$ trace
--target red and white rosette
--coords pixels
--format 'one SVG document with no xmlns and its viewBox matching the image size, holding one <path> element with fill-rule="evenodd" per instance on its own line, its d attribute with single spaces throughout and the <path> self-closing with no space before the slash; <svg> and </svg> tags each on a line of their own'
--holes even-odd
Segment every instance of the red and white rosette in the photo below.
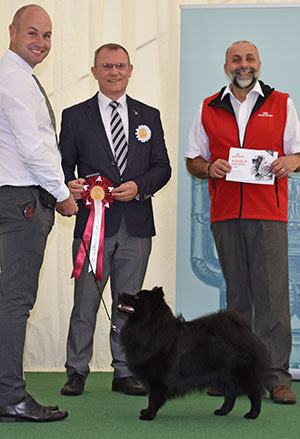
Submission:
<svg viewBox="0 0 300 439">
<path fill-rule="evenodd" d="M 81 195 L 87 208 L 91 209 L 83 236 L 82 240 L 76 259 L 71 277 L 75 277 L 78 281 L 82 268 L 90 244 L 89 263 L 89 268 L 87 272 L 94 271 L 96 280 L 102 281 L 103 267 L 104 230 L 105 218 L 105 210 L 111 207 L 114 200 L 111 194 L 113 186 L 109 180 L 104 177 L 98 176 L 93 176 L 85 180 L 84 189 Z"/>
</svg>

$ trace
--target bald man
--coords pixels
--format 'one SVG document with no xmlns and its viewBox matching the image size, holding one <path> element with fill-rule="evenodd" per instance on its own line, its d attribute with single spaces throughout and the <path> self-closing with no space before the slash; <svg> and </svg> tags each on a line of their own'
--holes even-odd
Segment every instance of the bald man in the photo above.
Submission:
<svg viewBox="0 0 300 439">
<path fill-rule="evenodd" d="M 18 10 L 9 28 L 11 45 L 0 61 L 0 422 L 23 421 L 55 421 L 67 417 L 67 411 L 59 411 L 57 406 L 41 406 L 26 391 L 22 361 L 27 320 L 36 300 L 39 273 L 43 258 L 47 237 L 53 225 L 55 209 L 64 216 L 70 216 L 77 213 L 78 209 L 73 197 L 64 183 L 64 176 L 61 166 L 61 159 L 56 142 L 54 114 L 33 75 L 33 68 L 44 60 L 51 48 L 52 24 L 48 13 L 38 5 L 28 5 Z"/>
<path fill-rule="evenodd" d="M 190 131 L 185 156 L 188 171 L 195 177 L 208 180 L 211 203 L 210 217 L 212 230 L 220 262 L 226 283 L 227 308 L 239 310 L 251 323 L 254 332 L 262 338 L 270 354 L 272 369 L 266 386 L 274 403 L 287 404 L 296 404 L 296 398 L 291 389 L 291 376 L 289 372 L 289 360 L 291 348 L 291 329 L 289 307 L 289 295 L 287 217 L 288 190 L 287 177 L 290 172 L 299 171 L 300 163 L 300 135 L 298 119 L 294 105 L 288 95 L 276 91 L 259 80 L 261 62 L 257 48 L 249 41 L 239 41 L 234 43 L 227 49 L 224 70 L 230 81 L 229 85 L 214 95 L 204 100 L 197 112 Z M 229 181 L 225 178 L 230 173 L 232 168 L 229 162 L 229 152 L 232 147 L 253 150 L 266 150 L 271 157 L 269 170 L 274 176 L 274 184 L 255 184 L 242 181 Z M 275 151 L 278 156 L 275 160 Z"/>
</svg>

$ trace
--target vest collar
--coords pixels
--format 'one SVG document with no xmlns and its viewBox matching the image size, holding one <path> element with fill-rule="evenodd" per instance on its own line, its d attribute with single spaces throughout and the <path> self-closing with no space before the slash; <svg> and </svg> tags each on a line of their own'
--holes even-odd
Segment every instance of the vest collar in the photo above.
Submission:
<svg viewBox="0 0 300 439">
<path fill-rule="evenodd" d="M 223 87 L 217 96 L 213 99 L 211 101 L 208 105 L 212 107 L 219 108 L 224 110 L 230 113 L 234 116 L 235 116 L 235 114 L 230 101 L 230 95 L 226 94 L 222 100 L 222 97 L 224 92 L 226 88 L 227 87 Z M 255 104 L 252 110 L 250 117 L 261 107 L 271 94 L 274 90 L 274 88 L 272 88 L 261 81 L 259 81 L 264 96 L 260 95 L 259 95 Z"/>
</svg>

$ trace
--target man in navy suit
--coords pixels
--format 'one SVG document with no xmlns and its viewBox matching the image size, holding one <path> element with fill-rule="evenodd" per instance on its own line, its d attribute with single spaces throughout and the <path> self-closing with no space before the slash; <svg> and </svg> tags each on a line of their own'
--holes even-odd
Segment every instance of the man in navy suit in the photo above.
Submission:
<svg viewBox="0 0 300 439">
<path fill-rule="evenodd" d="M 96 50 L 92 72 L 99 85 L 100 91 L 90 99 L 63 111 L 60 139 L 63 167 L 68 186 L 74 197 L 78 200 L 79 210 L 74 231 L 73 252 L 74 262 L 78 252 L 90 210 L 86 207 L 81 199 L 85 178 L 92 174 L 97 174 L 108 179 L 114 187 L 112 194 L 114 201 L 110 208 L 105 211 L 105 230 L 102 281 L 95 282 L 95 278 L 92 272 L 88 273 L 88 258 L 86 258 L 79 279 L 75 281 L 74 302 L 68 335 L 66 368 L 68 380 L 61 390 L 63 395 L 79 395 L 83 392 L 93 350 L 93 338 L 98 310 L 102 293 L 109 277 L 112 296 L 112 323 L 120 330 L 124 322 L 123 317 L 117 311 L 118 292 L 136 293 L 142 286 L 151 249 L 151 239 L 155 234 L 155 230 L 151 197 L 169 181 L 171 172 L 159 111 L 129 97 L 126 93 L 127 84 L 133 69 L 126 49 L 119 45 L 110 43 L 102 46 Z M 137 382 L 128 369 L 118 333 L 111 329 L 110 340 L 114 372 L 112 390 L 135 395 L 145 394 L 145 389 Z M 111 128 L 112 105 L 116 106 L 122 121 L 125 146 L 122 168 L 116 156 Z M 74 176 L 76 167 L 78 178 Z"/>
</svg>

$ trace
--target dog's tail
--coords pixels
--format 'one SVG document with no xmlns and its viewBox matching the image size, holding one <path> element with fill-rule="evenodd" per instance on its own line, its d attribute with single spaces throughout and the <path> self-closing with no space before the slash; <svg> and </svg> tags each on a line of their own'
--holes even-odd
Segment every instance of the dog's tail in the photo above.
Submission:
<svg viewBox="0 0 300 439">
<path fill-rule="evenodd" d="M 228 318 L 234 326 L 236 330 L 228 332 L 224 331 L 226 333 L 230 335 L 230 340 L 227 340 L 229 344 L 233 343 L 235 346 L 239 346 L 238 355 L 236 362 L 236 372 L 238 373 L 240 382 L 244 382 L 245 388 L 249 388 L 250 395 L 255 389 L 255 393 L 263 395 L 269 379 L 271 371 L 271 364 L 270 357 L 262 340 L 257 335 L 253 333 L 249 322 L 242 316 L 238 313 L 234 311 L 227 311 L 222 314 L 226 322 Z"/>
</svg>

